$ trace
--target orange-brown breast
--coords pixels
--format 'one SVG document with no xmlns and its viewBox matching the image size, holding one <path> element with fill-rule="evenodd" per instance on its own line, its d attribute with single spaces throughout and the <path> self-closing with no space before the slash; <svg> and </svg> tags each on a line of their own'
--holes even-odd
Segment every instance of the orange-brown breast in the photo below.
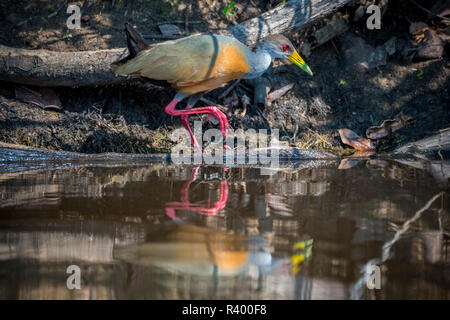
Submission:
<svg viewBox="0 0 450 320">
<path fill-rule="evenodd" d="M 220 47 L 220 49 L 217 58 L 213 64 L 211 70 L 209 77 L 205 80 L 188 82 L 181 82 L 173 83 L 172 86 L 181 92 L 191 94 L 199 92 L 211 90 L 222 86 L 232 80 L 240 78 L 249 72 L 250 68 L 248 64 L 247 59 L 243 51 L 237 46 L 230 43 Z"/>
<path fill-rule="evenodd" d="M 165 80 L 172 84 L 178 91 L 189 94 L 215 89 L 225 84 L 231 80 L 241 78 L 250 71 L 246 54 L 247 48 L 241 43 L 233 38 L 217 35 L 199 35 L 159 44 L 148 50 L 143 51 L 125 64 L 116 69 L 117 74 L 134 74 L 158 80 Z"/>
</svg>

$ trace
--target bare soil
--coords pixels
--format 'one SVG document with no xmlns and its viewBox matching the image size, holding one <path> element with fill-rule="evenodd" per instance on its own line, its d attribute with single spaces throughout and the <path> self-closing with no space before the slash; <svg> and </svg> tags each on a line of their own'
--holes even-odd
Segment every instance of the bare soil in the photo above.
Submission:
<svg viewBox="0 0 450 320">
<path fill-rule="evenodd" d="M 124 22 L 129 22 L 137 26 L 142 35 L 160 34 L 158 27 L 161 23 L 174 22 L 185 33 L 185 11 L 190 3 L 188 33 L 212 31 L 216 29 L 226 28 L 230 25 L 241 22 L 258 15 L 272 7 L 271 1 L 247 0 L 241 0 L 231 9 L 235 14 L 230 14 L 225 17 L 222 11 L 231 1 L 223 0 L 89 0 L 83 12 L 84 1 L 48 0 L 35 1 L 31 0 L 22 1 L 1 1 L 0 6 L 0 17 L 2 21 L 0 28 L 0 43 L 13 47 L 33 49 L 47 49 L 57 51 L 74 51 L 107 49 L 125 46 Z M 77 5 L 81 8 L 83 17 L 80 29 L 74 29 L 70 31 L 70 39 L 65 38 L 67 30 L 66 22 L 70 15 L 66 13 L 67 4 Z M 274 5 L 282 1 L 272 1 Z"/>
<path fill-rule="evenodd" d="M 281 138 L 299 147 L 345 153 L 349 151 L 340 141 L 337 128 L 349 128 L 363 136 L 367 128 L 402 114 L 414 117 L 414 123 L 394 133 L 393 136 L 378 143 L 379 150 L 388 150 L 405 143 L 423 138 L 450 126 L 450 63 L 447 45 L 442 59 L 409 61 L 398 55 L 389 58 L 387 64 L 364 73 L 345 69 L 339 37 L 312 51 L 306 60 L 316 76 L 312 77 L 290 64 L 280 76 L 284 83 L 295 83 L 294 88 L 269 107 L 249 106 L 246 115 L 242 116 L 242 105 L 228 98 L 245 94 L 253 98 L 253 87 L 243 84 L 222 101 L 217 97 L 225 89 L 219 89 L 207 95 L 207 99 L 217 102 L 227 115 L 233 128 L 280 128 Z M 34 105 L 21 102 L 14 97 L 15 84 L 0 83 L 0 141 L 50 149 L 92 153 L 105 152 L 147 153 L 168 151 L 171 145 L 169 134 L 174 128 L 181 126 L 179 119 L 165 115 L 163 109 L 173 96 L 174 90 L 151 87 L 140 81 L 130 84 L 90 88 L 53 88 L 62 101 L 63 111 L 44 110 Z M 133 23 L 142 34 L 159 34 L 157 23 L 175 22 L 184 33 L 186 4 L 192 3 L 188 33 L 211 31 L 254 17 L 282 2 L 258 0 L 239 1 L 234 10 L 235 14 L 226 19 L 221 11 L 230 2 L 223 0 L 152 0 L 130 1 L 123 0 L 107 1 L 91 0 L 85 11 L 81 29 L 69 31 L 71 36 L 67 37 L 66 21 L 69 15 L 65 11 L 64 1 L 1 1 L 0 6 L 0 43 L 5 45 L 33 49 L 41 48 L 62 51 L 91 50 L 126 47 L 123 25 L 126 21 Z M 410 36 L 408 32 L 409 21 L 429 21 L 426 14 L 404 3 L 390 5 L 383 19 L 382 30 L 367 30 L 364 21 L 352 22 L 350 32 L 355 33 L 374 46 L 381 44 L 394 36 L 407 42 Z M 300 50 L 313 31 L 328 22 L 324 20 L 301 31 L 287 35 Z M 342 13 L 354 13 L 355 6 L 343 8 Z M 70 3 L 83 7 L 83 0 Z M 204 119 L 204 128 L 214 126 Z M 60 8 L 57 15 L 48 17 Z"/>
</svg>

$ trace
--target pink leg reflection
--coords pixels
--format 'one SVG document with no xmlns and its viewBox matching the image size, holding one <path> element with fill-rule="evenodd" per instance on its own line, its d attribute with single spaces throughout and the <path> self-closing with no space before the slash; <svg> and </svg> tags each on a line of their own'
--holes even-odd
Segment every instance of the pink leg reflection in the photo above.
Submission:
<svg viewBox="0 0 450 320">
<path fill-rule="evenodd" d="M 220 181 L 220 186 L 219 199 L 216 201 L 211 203 L 209 198 L 207 204 L 203 204 L 191 203 L 189 200 L 189 193 L 190 185 L 196 180 L 196 176 L 200 167 L 196 165 L 192 170 L 189 180 L 184 184 L 181 190 L 181 198 L 179 202 L 170 202 L 166 203 L 165 207 L 166 215 L 175 221 L 181 221 L 176 215 L 176 210 L 187 210 L 194 211 L 200 214 L 205 215 L 215 215 L 221 210 L 225 208 L 228 197 L 228 184 L 227 180 Z"/>
</svg>

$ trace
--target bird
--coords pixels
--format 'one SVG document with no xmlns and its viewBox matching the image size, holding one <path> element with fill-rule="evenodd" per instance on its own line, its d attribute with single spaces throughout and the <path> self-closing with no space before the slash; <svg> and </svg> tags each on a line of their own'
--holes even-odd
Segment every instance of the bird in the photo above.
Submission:
<svg viewBox="0 0 450 320">
<path fill-rule="evenodd" d="M 259 42 L 254 51 L 238 40 L 230 36 L 215 34 L 200 34 L 160 43 L 150 46 L 130 23 L 125 23 L 125 30 L 129 55 L 114 63 L 113 69 L 116 74 L 124 76 L 134 75 L 146 78 L 150 81 L 159 85 L 168 84 L 176 90 L 175 96 L 165 108 L 166 113 L 173 116 L 179 116 L 184 127 L 189 133 L 192 145 L 197 153 L 202 153 L 201 148 L 192 131 L 189 124 L 189 116 L 195 114 L 204 114 L 213 115 L 219 120 L 221 132 L 225 141 L 229 127 L 226 115 L 215 106 L 193 108 L 203 94 L 225 85 L 231 80 L 242 79 L 253 79 L 262 76 L 275 58 L 287 59 L 312 76 L 312 71 L 299 54 L 289 39 L 280 34 L 270 35 Z M 177 104 L 188 97 L 187 105 L 184 110 L 176 109 Z"/>
</svg>

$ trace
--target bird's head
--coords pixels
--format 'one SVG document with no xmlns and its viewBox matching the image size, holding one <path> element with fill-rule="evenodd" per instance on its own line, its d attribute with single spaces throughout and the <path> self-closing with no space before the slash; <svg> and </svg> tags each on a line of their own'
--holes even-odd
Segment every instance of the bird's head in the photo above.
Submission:
<svg viewBox="0 0 450 320">
<path fill-rule="evenodd" d="M 276 58 L 287 59 L 295 64 L 307 73 L 312 76 L 313 75 L 312 71 L 295 49 L 290 40 L 283 36 L 278 34 L 279 35 L 271 35 L 264 39 L 264 40 L 260 46 L 270 54 L 272 58 Z"/>
</svg>

